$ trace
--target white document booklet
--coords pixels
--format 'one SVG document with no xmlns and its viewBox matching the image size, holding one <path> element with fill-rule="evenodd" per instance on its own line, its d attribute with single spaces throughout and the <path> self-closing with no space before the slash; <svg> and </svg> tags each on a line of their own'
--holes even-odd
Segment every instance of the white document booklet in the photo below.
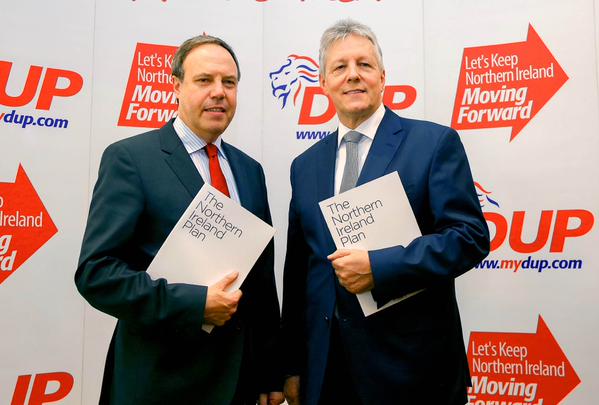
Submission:
<svg viewBox="0 0 599 405">
<path fill-rule="evenodd" d="M 164 278 L 170 283 L 183 283 L 209 286 L 217 282 L 230 272 L 237 271 L 240 275 L 230 289 L 234 290 L 239 288 L 253 266 L 275 233 L 275 229 L 208 184 L 204 184 L 173 229 L 151 263 L 147 271 L 152 279 Z M 203 329 L 210 332 L 213 325 L 204 325 Z"/>
<path fill-rule="evenodd" d="M 420 231 L 398 173 L 394 172 L 320 202 L 320 207 L 337 249 L 355 249 L 374 250 L 396 246 L 405 246 L 421 235 Z M 419 290 L 390 301 L 378 309 L 371 292 L 356 294 L 365 316 L 368 316 L 423 291 Z"/>
</svg>

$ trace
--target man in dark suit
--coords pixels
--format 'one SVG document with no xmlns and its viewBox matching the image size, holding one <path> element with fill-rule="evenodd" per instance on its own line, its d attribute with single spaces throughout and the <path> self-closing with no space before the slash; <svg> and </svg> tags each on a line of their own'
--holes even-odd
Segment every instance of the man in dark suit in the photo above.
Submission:
<svg viewBox="0 0 599 405">
<path fill-rule="evenodd" d="M 169 283 L 164 279 L 152 280 L 145 271 L 177 221 L 205 182 L 209 182 L 264 221 L 271 222 L 263 170 L 259 163 L 219 138 L 235 114 L 239 66 L 232 49 L 220 38 L 199 35 L 184 42 L 173 59 L 174 90 L 179 101 L 177 117 L 160 129 L 119 141 L 109 146 L 103 155 L 95 188 L 75 279 L 78 289 L 92 306 L 119 319 L 107 355 L 100 404 L 255 404 L 258 397 L 261 404 L 283 402 L 282 393 L 268 357 L 279 326 L 279 310 L 273 271 L 273 243 L 269 244 L 238 291 L 228 291 L 238 273 L 231 273 L 212 286 Z M 217 325 L 210 335 L 202 330 L 202 324 Z"/>
<path fill-rule="evenodd" d="M 291 168 L 292 191 L 284 279 L 283 322 L 283 340 L 287 376 L 285 392 L 290 403 L 323 404 L 413 405 L 417 404 L 456 405 L 465 403 L 469 374 L 453 280 L 487 256 L 489 248 L 488 230 L 480 209 L 466 155 L 458 135 L 454 130 L 433 123 L 402 118 L 382 105 L 385 76 L 381 51 L 374 34 L 367 26 L 345 19 L 330 28 L 322 35 L 320 51 L 320 84 L 335 105 L 339 120 L 339 130 L 314 145 L 295 159 Z M 394 171 L 398 172 L 422 234 L 408 245 L 376 250 L 336 250 L 319 208 L 319 202 L 355 185 L 351 180 L 352 165 L 356 166 L 357 186 Z M 391 300 L 422 289 L 420 293 L 368 317 L 364 315 L 354 294 L 370 291 L 379 306 Z"/>
</svg>

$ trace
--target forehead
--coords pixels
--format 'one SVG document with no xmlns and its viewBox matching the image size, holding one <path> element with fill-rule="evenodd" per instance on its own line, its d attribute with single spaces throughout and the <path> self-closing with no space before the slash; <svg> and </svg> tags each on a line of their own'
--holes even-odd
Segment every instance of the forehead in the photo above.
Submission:
<svg viewBox="0 0 599 405">
<path fill-rule="evenodd" d="M 225 75 L 237 76 L 237 69 L 234 61 L 230 53 L 224 48 L 216 44 L 203 44 L 192 49 L 188 54 L 183 63 L 184 68 L 186 72 L 193 72 L 193 74 L 208 73 L 219 73 Z"/>
<path fill-rule="evenodd" d="M 327 53 L 327 62 L 331 62 L 337 60 L 356 57 L 372 57 L 376 58 L 376 51 L 373 43 L 368 38 L 353 34 L 341 39 L 340 39 L 332 43 Z"/>
</svg>

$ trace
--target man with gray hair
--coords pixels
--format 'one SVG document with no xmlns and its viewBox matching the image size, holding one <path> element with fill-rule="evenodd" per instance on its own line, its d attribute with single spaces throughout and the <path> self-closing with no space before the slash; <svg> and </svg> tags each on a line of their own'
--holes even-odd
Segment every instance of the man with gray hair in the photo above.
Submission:
<svg viewBox="0 0 599 405">
<path fill-rule="evenodd" d="M 429 122 L 402 118 L 384 106 L 382 100 L 385 81 L 382 52 L 374 33 L 366 26 L 351 20 L 342 20 L 326 30 L 322 36 L 320 50 L 320 85 L 335 105 L 339 121 L 338 130 L 308 149 L 294 160 L 291 167 L 292 198 L 290 203 L 288 237 L 284 274 L 282 337 L 286 375 L 285 393 L 290 404 L 328 404 L 461 405 L 467 402 L 466 393 L 470 380 L 453 280 L 482 260 L 489 252 L 489 233 L 479 205 L 466 155 L 458 135 L 453 129 Z M 320 201 L 392 172 L 398 172 L 422 234 L 406 246 L 395 246 L 378 250 L 336 249 L 318 205 Z M 379 307 L 391 300 L 419 290 L 424 291 L 365 318 L 355 294 L 370 291 Z"/>
<path fill-rule="evenodd" d="M 273 271 L 273 242 L 269 244 L 250 272 L 239 290 L 229 290 L 238 275 L 235 271 L 213 285 L 207 286 L 168 282 L 164 279 L 152 280 L 146 270 L 170 232 L 204 183 L 208 182 L 265 222 L 271 222 L 263 170 L 259 163 L 220 138 L 235 114 L 240 73 L 238 61 L 231 47 L 219 38 L 203 35 L 186 40 L 175 54 L 172 69 L 174 91 L 178 100 L 177 117 L 159 129 L 119 141 L 109 146 L 104 152 L 92 200 L 75 280 L 78 290 L 92 306 L 118 319 L 106 360 L 100 404 L 124 405 L 175 404 L 237 405 L 261 403 L 280 404 L 283 400 L 281 382 L 272 366 L 273 343 L 279 327 L 279 309 Z M 202 329 L 203 323 L 216 326 L 210 335 Z"/>
</svg>

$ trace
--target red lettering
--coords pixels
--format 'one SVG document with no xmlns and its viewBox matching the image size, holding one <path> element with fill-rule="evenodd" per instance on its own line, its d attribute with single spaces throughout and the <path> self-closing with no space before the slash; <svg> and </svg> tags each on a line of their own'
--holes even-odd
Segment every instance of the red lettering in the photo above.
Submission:
<svg viewBox="0 0 599 405">
<path fill-rule="evenodd" d="M 490 250 L 494 251 L 502 245 L 506 238 L 508 231 L 508 225 L 507 221 L 501 214 L 493 212 L 485 212 L 484 216 L 487 222 L 492 223 L 495 227 L 495 236 L 491 239 L 490 246 Z"/>
<path fill-rule="evenodd" d="M 36 109 L 45 110 L 49 110 L 51 106 L 53 98 L 58 96 L 63 97 L 69 97 L 78 93 L 81 89 L 83 85 L 83 78 L 77 72 L 60 69 L 47 68 L 41 87 Z M 30 103 L 34 98 L 38 88 L 43 69 L 41 66 L 30 66 L 26 81 L 20 95 L 16 96 L 7 95 L 8 82 L 12 66 L 12 62 L 0 61 L 0 104 L 10 107 L 21 107 Z M 58 87 L 58 83 L 61 78 L 67 80 L 68 84 L 62 87 Z"/>
<path fill-rule="evenodd" d="M 556 217 L 549 251 L 552 253 L 563 253 L 566 238 L 579 237 L 584 235 L 590 232 L 594 225 L 594 215 L 590 211 L 578 209 L 576 210 L 560 210 L 556 211 Z M 524 223 L 526 214 L 526 211 L 517 211 L 513 213 L 511 224 L 509 231 L 509 244 L 512 250 L 519 253 L 532 253 L 537 252 L 547 245 L 549 238 L 553 216 L 555 211 L 545 210 L 541 213 L 536 236 L 534 241 L 528 243 L 522 240 Z M 494 225 L 496 234 L 492 237 L 490 249 L 494 251 L 501 247 L 505 241 L 508 231 L 508 223 L 505 217 L 498 213 L 494 212 L 484 212 L 484 216 L 489 226 Z M 577 220 L 576 225 L 570 225 L 571 220 Z"/>
<path fill-rule="evenodd" d="M 335 116 L 336 111 L 331 99 L 324 92 L 321 87 L 306 87 L 304 91 L 303 101 L 301 107 L 298 124 L 303 125 L 315 125 L 327 123 Z M 390 86 L 386 86 L 383 95 L 383 103 L 393 110 L 398 110 L 407 108 L 414 104 L 417 95 L 417 91 L 414 87 L 406 85 L 394 85 Z M 319 115 L 313 115 L 313 109 L 314 101 L 316 96 L 327 97 L 322 99 L 325 103 L 325 111 Z M 398 100 L 395 99 L 398 94 L 404 95 Z"/>
<path fill-rule="evenodd" d="M 12 62 L 0 61 L 0 104 L 9 107 L 21 107 L 31 102 L 35 96 L 43 68 L 39 66 L 30 66 L 28 74 L 21 94 L 17 96 L 11 96 L 7 94 L 7 87 L 10 74 L 12 67 Z"/>
<path fill-rule="evenodd" d="M 69 394 L 74 384 L 74 379 L 71 374 L 64 372 L 47 373 L 37 374 L 33 382 L 29 399 L 26 405 L 40 405 L 61 400 Z M 17 382 L 11 403 L 11 405 L 25 405 L 26 396 L 32 375 L 22 375 L 18 377 Z M 54 382 L 58 383 L 58 387 L 54 392 L 46 393 L 46 391 L 50 382 Z"/>
<path fill-rule="evenodd" d="M 302 125 L 313 125 L 325 123 L 331 120 L 335 115 L 336 111 L 331 99 L 328 97 L 320 87 L 306 87 L 305 90 L 298 123 Z M 312 116 L 312 111 L 314 99 L 316 95 L 326 97 L 326 110 L 320 115 Z"/>
<path fill-rule="evenodd" d="M 398 110 L 407 108 L 414 104 L 417 95 L 417 91 L 414 87 L 406 85 L 395 85 L 391 86 L 386 86 L 384 91 L 383 98 L 383 103 L 388 107 L 393 110 Z M 399 101 L 395 101 L 395 94 L 404 94 L 403 98 Z"/>
<path fill-rule="evenodd" d="M 48 68 L 45 75 L 36 108 L 42 110 L 49 110 L 54 96 L 67 97 L 73 96 L 80 91 L 83 85 L 83 78 L 77 72 L 65 70 Z M 68 79 L 69 83 L 66 87 L 61 88 L 57 87 L 58 82 L 60 78 Z"/>
<path fill-rule="evenodd" d="M 542 210 L 536 238 L 532 243 L 526 243 L 522 241 L 522 235 L 525 213 L 524 211 L 516 211 L 513 215 L 509 241 L 511 248 L 515 251 L 521 253 L 532 253 L 541 250 L 546 244 L 548 240 L 553 216 L 553 211 Z"/>
<path fill-rule="evenodd" d="M 18 377 L 16 385 L 11 402 L 11 405 L 24 405 L 29 385 L 31 379 L 31 375 L 20 375 Z"/>
<path fill-rule="evenodd" d="M 564 248 L 565 240 L 568 237 L 576 237 L 584 235 L 590 231 L 594 224 L 594 217 L 592 213 L 586 210 L 559 210 L 557 213 L 553 236 L 550 248 L 550 252 L 563 252 Z M 580 222 L 579 226 L 574 228 L 568 228 L 568 225 L 571 218 L 577 218 Z"/>
</svg>

